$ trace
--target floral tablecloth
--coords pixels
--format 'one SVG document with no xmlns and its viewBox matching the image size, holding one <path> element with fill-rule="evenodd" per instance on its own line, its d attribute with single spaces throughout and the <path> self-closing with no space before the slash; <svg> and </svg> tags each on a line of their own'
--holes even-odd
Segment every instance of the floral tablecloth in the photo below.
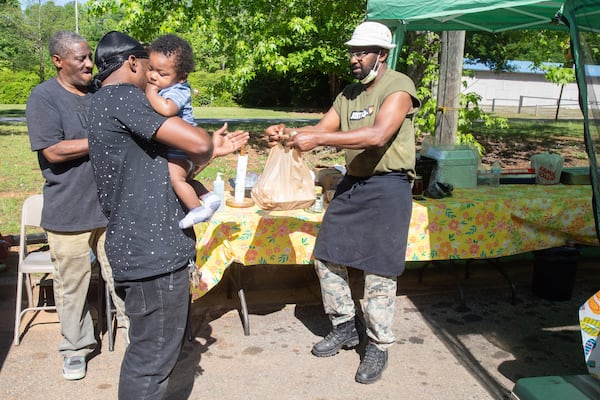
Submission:
<svg viewBox="0 0 600 400">
<path fill-rule="evenodd" d="M 414 201 L 406 257 L 407 261 L 496 258 L 535 250 L 561 246 L 569 239 L 581 244 L 598 245 L 594 227 L 590 186 L 584 185 L 502 185 L 498 187 L 483 186 L 473 189 L 455 189 L 451 198 Z M 247 265 L 273 264 L 280 265 L 308 264 L 312 262 L 312 251 L 323 214 L 311 213 L 303 210 L 283 211 L 264 211 L 257 208 L 226 208 L 224 212 L 217 212 L 210 222 L 198 224 L 194 227 L 197 239 L 197 264 L 201 272 L 200 283 L 192 288 L 192 297 L 196 299 L 204 295 L 219 282 L 228 266 L 235 262 Z"/>
</svg>

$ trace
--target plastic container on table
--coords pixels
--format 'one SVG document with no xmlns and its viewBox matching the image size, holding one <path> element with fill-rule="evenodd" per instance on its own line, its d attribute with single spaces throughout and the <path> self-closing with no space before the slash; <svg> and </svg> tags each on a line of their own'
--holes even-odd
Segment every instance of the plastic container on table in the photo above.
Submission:
<svg viewBox="0 0 600 400">
<path fill-rule="evenodd" d="M 219 171 L 216 178 L 213 183 L 213 192 L 220 200 L 220 205 L 218 209 L 218 211 L 222 211 L 223 210 L 225 205 L 224 190 L 224 182 L 222 179 L 221 174 Z"/>
<path fill-rule="evenodd" d="M 492 165 L 492 166 L 490 170 L 491 175 L 490 178 L 490 186 L 495 187 L 499 186 L 500 184 L 501 168 L 500 164 L 496 159 Z"/>
<path fill-rule="evenodd" d="M 437 160 L 436 177 L 437 181 L 451 184 L 456 188 L 475 188 L 477 185 L 477 180 L 479 160 L 479 156 L 476 149 L 468 146 L 460 145 L 440 145 L 436 146 L 429 146 L 421 152 L 421 156 Z"/>
</svg>

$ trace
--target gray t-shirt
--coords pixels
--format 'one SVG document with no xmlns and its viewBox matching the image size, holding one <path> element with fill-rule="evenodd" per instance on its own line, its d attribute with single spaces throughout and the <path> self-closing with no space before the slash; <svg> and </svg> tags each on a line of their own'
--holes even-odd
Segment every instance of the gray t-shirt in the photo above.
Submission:
<svg viewBox="0 0 600 400">
<path fill-rule="evenodd" d="M 185 214 L 170 183 L 166 156 L 167 146 L 155 140 L 154 135 L 166 119 L 152 109 L 144 92 L 129 83 L 104 87 L 94 94 L 90 110 L 90 155 L 103 211 L 108 219 L 105 248 L 116 281 L 127 281 L 153 277 L 180 269 L 195 254 L 194 239 L 190 230 L 183 232 L 177 223 Z"/>
<path fill-rule="evenodd" d="M 62 163 L 50 164 L 43 155 L 42 150 L 64 140 L 87 138 L 87 112 L 91 99 L 91 94 L 80 96 L 64 89 L 54 78 L 43 83 L 34 88 L 27 102 L 26 111 L 29 138 L 32 151 L 37 151 L 40 169 L 45 180 L 43 189 L 44 203 L 41 226 L 49 231 L 66 232 L 74 232 L 85 231 L 106 226 L 107 221 L 100 209 L 95 182 L 93 177 L 91 164 L 88 156 Z"/>
</svg>

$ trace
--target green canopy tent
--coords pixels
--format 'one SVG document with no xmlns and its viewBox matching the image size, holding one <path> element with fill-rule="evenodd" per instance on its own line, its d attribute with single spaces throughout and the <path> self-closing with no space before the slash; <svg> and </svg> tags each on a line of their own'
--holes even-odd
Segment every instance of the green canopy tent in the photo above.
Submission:
<svg viewBox="0 0 600 400">
<path fill-rule="evenodd" d="M 598 178 L 597 149 L 600 149 L 600 112 L 597 100 L 600 89 L 600 74 L 594 70 L 591 47 L 589 41 L 598 37 L 589 33 L 600 33 L 600 0 L 455 0 L 451 1 L 429 0 L 367 0 L 367 19 L 383 22 L 392 29 L 398 50 L 403 42 L 406 31 L 477 31 L 498 32 L 521 29 L 569 30 L 579 92 L 580 107 L 583 115 L 584 136 L 589 163 L 597 168 L 590 168 L 590 179 L 592 184 L 594 213 L 596 224 L 596 234 L 600 240 L 600 191 Z M 391 65 L 396 65 L 398 55 L 396 51 L 390 54 Z"/>
</svg>

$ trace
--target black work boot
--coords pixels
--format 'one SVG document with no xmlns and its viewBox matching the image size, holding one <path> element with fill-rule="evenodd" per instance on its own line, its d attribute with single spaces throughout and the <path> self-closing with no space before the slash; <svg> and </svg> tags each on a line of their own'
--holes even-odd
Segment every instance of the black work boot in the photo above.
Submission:
<svg viewBox="0 0 600 400">
<path fill-rule="evenodd" d="M 355 324 L 355 320 L 353 319 L 334 327 L 330 333 L 322 340 L 315 344 L 312 349 L 312 354 L 318 357 L 325 357 L 332 356 L 338 353 L 341 348 L 351 348 L 357 346 L 359 342 L 359 336 Z"/>
<path fill-rule="evenodd" d="M 355 380 L 360 383 L 369 384 L 374 382 L 381 378 L 383 372 L 387 366 L 388 356 L 387 350 L 379 350 L 373 342 L 369 342 L 366 348 L 364 357 L 359 366 L 355 376 Z"/>
</svg>

